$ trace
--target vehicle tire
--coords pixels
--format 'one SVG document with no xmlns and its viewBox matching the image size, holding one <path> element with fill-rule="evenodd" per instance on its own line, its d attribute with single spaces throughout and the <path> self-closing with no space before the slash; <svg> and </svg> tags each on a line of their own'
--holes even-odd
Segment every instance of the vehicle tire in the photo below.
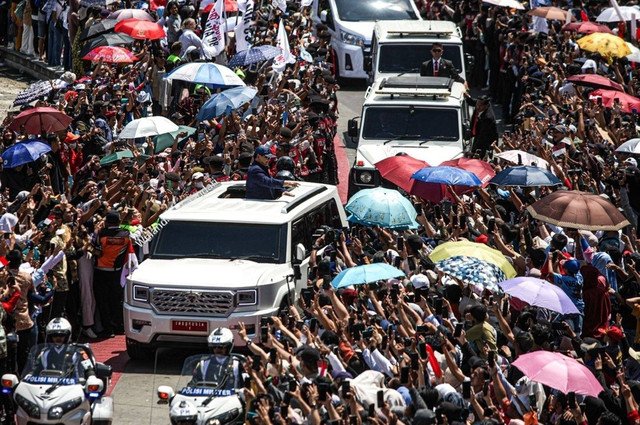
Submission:
<svg viewBox="0 0 640 425">
<path fill-rule="evenodd" d="M 134 340 L 127 338 L 126 341 L 126 345 L 127 353 L 131 359 L 136 360 L 147 360 L 153 357 L 155 352 L 155 348 L 147 344 L 140 343 Z"/>
<path fill-rule="evenodd" d="M 112 422 L 111 421 L 103 420 L 97 420 L 93 421 L 93 419 L 91 423 L 93 425 L 111 425 Z"/>
</svg>

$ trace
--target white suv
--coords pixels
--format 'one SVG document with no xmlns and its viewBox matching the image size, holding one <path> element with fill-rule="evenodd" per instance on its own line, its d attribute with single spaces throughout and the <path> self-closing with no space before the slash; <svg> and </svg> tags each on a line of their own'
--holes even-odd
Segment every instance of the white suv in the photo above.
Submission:
<svg viewBox="0 0 640 425">
<path fill-rule="evenodd" d="M 245 322 L 249 337 L 256 338 L 259 334 L 261 318 L 278 314 L 279 310 L 291 304 L 307 283 L 309 256 L 314 231 L 323 226 L 339 229 L 347 227 L 346 218 L 335 186 L 302 182 L 290 192 L 295 196 L 283 196 L 277 200 L 244 199 L 245 182 L 228 182 L 215 184 L 176 205 L 162 215 L 159 230 L 150 244 L 150 255 L 129 278 L 125 290 L 124 312 L 127 350 L 132 359 L 148 357 L 157 346 L 193 344 L 206 344 L 206 338 L 214 328 L 222 326 L 237 330 L 238 322 Z M 236 334 L 235 345 L 245 344 Z"/>
</svg>

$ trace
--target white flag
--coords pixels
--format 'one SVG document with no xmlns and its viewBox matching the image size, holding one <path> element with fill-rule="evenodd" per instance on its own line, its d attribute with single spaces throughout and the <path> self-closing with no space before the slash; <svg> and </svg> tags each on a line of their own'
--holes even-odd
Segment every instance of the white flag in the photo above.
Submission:
<svg viewBox="0 0 640 425">
<path fill-rule="evenodd" d="M 303 7 L 307 7 L 312 5 L 313 1 L 314 0 L 302 0 L 301 2 L 301 6 Z"/>
<path fill-rule="evenodd" d="M 279 73 L 282 73 L 286 67 L 287 64 L 295 63 L 296 59 L 294 55 L 291 54 L 289 46 L 288 37 L 285 28 L 284 22 L 281 18 L 278 28 L 277 41 L 277 47 L 282 48 L 282 53 L 274 58 L 272 69 Z"/>
<path fill-rule="evenodd" d="M 225 39 L 224 28 L 225 24 L 223 16 L 224 4 L 224 0 L 216 0 L 210 12 L 205 28 L 203 39 L 204 55 L 209 59 L 217 56 L 225 50 Z"/>
<path fill-rule="evenodd" d="M 286 4 L 286 0 L 272 0 L 272 6 L 275 7 L 279 8 L 283 13 L 286 12 L 287 5 Z"/>
<path fill-rule="evenodd" d="M 243 8 L 241 21 L 236 26 L 234 30 L 236 43 L 236 52 L 247 50 L 251 47 L 251 34 L 250 27 L 255 19 L 254 0 L 247 0 L 242 6 Z M 239 9 L 241 6 L 240 1 L 238 3 Z"/>
</svg>

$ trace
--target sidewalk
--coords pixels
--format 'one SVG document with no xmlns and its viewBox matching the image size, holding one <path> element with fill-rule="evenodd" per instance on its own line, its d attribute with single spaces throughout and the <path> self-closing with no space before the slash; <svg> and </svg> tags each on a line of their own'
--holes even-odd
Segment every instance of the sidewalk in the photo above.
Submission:
<svg viewBox="0 0 640 425">
<path fill-rule="evenodd" d="M 45 62 L 33 59 L 33 57 L 29 57 L 8 47 L 0 47 L 0 59 L 8 66 L 14 68 L 31 76 L 37 79 L 44 80 L 50 80 L 58 78 L 65 71 L 61 68 L 49 67 Z"/>
</svg>

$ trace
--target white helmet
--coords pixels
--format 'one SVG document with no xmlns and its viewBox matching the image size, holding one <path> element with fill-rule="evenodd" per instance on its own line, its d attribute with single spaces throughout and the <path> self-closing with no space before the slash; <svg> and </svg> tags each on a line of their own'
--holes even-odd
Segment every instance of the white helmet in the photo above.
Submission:
<svg viewBox="0 0 640 425">
<path fill-rule="evenodd" d="M 68 343 L 72 333 L 72 327 L 69 321 L 64 318 L 59 317 L 53 319 L 47 324 L 46 329 L 46 334 L 47 340 L 54 335 L 62 335 L 66 337 L 65 343 Z"/>
<path fill-rule="evenodd" d="M 221 347 L 225 348 L 225 354 L 229 354 L 233 346 L 233 342 L 234 338 L 232 331 L 227 328 L 215 328 L 208 338 L 208 344 L 210 351 L 217 347 Z"/>
</svg>

